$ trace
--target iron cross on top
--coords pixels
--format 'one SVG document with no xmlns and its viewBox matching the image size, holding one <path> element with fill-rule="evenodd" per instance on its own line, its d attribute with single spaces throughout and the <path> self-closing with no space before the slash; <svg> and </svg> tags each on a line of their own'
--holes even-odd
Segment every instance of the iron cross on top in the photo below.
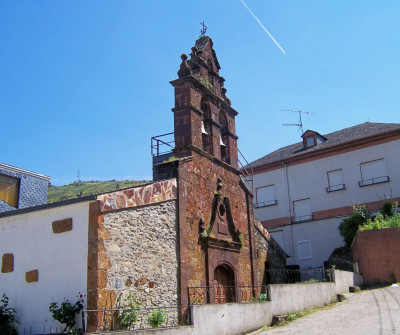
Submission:
<svg viewBox="0 0 400 335">
<path fill-rule="evenodd" d="M 201 32 L 201 35 L 200 36 L 204 35 L 206 33 L 207 27 L 204 22 L 204 21 L 200 23 L 202 26 L 202 28 L 200 32 Z"/>
</svg>

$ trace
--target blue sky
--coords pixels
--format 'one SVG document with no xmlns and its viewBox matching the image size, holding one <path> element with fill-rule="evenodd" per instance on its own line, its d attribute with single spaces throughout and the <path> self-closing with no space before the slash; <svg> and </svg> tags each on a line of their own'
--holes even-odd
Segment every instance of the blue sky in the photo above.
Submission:
<svg viewBox="0 0 400 335">
<path fill-rule="evenodd" d="M 246 0 L 247 4 L 287 53 L 284 55 L 244 7 L 240 0 L 177 1 L 173 0 L 132 1 L 10 1 L 0 0 L 0 132 L 2 136 L 1 162 L 51 176 L 53 185 L 62 185 L 76 180 L 78 169 L 82 180 L 151 179 L 150 137 L 173 131 L 173 87 L 168 83 L 177 77 L 181 53 L 188 53 L 198 37 L 203 19 L 208 27 L 207 34 L 212 37 L 232 106 L 240 113 L 236 119 L 239 148 L 250 162 L 280 147 L 299 141 L 301 133 L 296 127 L 283 127 L 282 123 L 297 123 L 298 117 L 295 113 L 281 112 L 283 108 L 306 110 L 315 113 L 303 117 L 304 129 L 313 129 L 323 134 L 365 122 L 400 122 L 400 19 L 400 1 L 280 1 Z"/>
</svg>

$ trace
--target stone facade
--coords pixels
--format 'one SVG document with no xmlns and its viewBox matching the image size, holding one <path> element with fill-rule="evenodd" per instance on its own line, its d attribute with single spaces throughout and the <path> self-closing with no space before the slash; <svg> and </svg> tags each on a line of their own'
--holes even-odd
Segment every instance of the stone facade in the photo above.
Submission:
<svg viewBox="0 0 400 335">
<path fill-rule="evenodd" d="M 178 269 L 176 230 L 177 223 L 176 204 L 177 184 L 175 179 L 170 179 L 149 184 L 102 194 L 97 197 L 97 202 L 91 204 L 89 211 L 88 270 L 88 281 L 87 304 L 88 310 L 114 309 L 118 307 L 118 299 L 125 296 L 131 292 L 137 301 L 144 307 L 154 306 L 177 305 L 178 291 L 177 267 Z M 103 325 L 98 316 L 91 312 L 88 316 L 88 330 L 107 329 L 111 323 L 112 315 L 108 315 Z"/>
<path fill-rule="evenodd" d="M 107 272 L 107 290 L 114 290 L 117 296 L 124 295 L 128 292 L 132 292 L 137 300 L 145 307 L 177 305 L 177 278 L 178 264 L 176 248 L 176 201 L 169 201 L 138 208 L 128 209 L 121 211 L 105 213 L 103 226 L 109 231 L 109 239 L 105 240 L 104 246 L 109 256 L 111 267 Z"/>
<path fill-rule="evenodd" d="M 258 285 L 262 285 L 271 284 L 271 279 L 265 271 L 269 269 L 284 269 L 286 265 L 286 261 L 287 255 L 281 248 L 268 232 L 256 218 L 254 223 L 256 228 L 255 231 L 256 251 L 257 255 L 257 275 Z"/>
<path fill-rule="evenodd" d="M 210 37 L 202 36 L 196 42 L 189 59 L 184 53 L 181 57 L 182 61 L 178 73 L 179 79 L 172 81 L 175 91 L 174 123 L 175 137 L 174 155 L 179 158 L 178 172 L 179 232 L 181 305 L 188 304 L 187 288 L 218 286 L 252 286 L 257 285 L 256 255 L 254 218 L 252 204 L 252 194 L 242 181 L 238 165 L 237 137 L 235 133 L 235 118 L 238 114 L 231 106 L 231 102 L 226 96 L 225 79 L 218 74 L 220 68 Z M 239 292 L 232 296 L 224 296 L 221 301 L 245 301 Z M 213 301 L 213 290 L 210 290 L 208 300 Z"/>
</svg>

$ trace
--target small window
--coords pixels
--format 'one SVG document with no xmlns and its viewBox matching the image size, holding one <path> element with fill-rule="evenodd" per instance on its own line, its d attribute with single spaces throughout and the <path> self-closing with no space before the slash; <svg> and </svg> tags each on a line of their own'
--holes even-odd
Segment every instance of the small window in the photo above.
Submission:
<svg viewBox="0 0 400 335">
<path fill-rule="evenodd" d="M 315 140 L 314 136 L 310 136 L 306 138 L 306 145 L 307 147 L 311 147 L 315 146 Z"/>
<path fill-rule="evenodd" d="M 363 163 L 360 164 L 361 176 L 362 180 L 358 182 L 360 187 L 381 183 L 390 181 L 387 174 L 384 159 L 377 160 Z"/>
<path fill-rule="evenodd" d="M 274 205 L 278 204 L 277 203 L 277 199 L 276 201 L 275 196 L 274 185 L 268 185 L 270 186 L 265 186 L 257 188 L 256 191 L 256 202 L 254 206 L 256 208 L 264 207 Z"/>
<path fill-rule="evenodd" d="M 0 200 L 1 200 L 16 208 L 18 207 L 19 185 L 19 180 L 20 179 L 11 177 L 4 175 L 0 175 Z"/>
<path fill-rule="evenodd" d="M 303 241 L 298 241 L 298 251 L 299 259 L 305 260 L 306 259 L 311 259 L 312 257 L 312 255 L 311 244 L 309 240 L 305 240 Z"/>
<path fill-rule="evenodd" d="M 298 223 L 300 222 L 311 221 L 312 219 L 312 214 L 310 204 L 310 199 L 305 199 L 301 200 L 298 200 L 293 202 L 294 216 L 294 222 Z"/>
<path fill-rule="evenodd" d="M 327 193 L 345 189 L 345 184 L 344 186 L 343 179 L 342 170 L 340 169 L 336 170 L 327 172 L 328 180 L 328 185 L 329 185 L 326 189 Z"/>
</svg>

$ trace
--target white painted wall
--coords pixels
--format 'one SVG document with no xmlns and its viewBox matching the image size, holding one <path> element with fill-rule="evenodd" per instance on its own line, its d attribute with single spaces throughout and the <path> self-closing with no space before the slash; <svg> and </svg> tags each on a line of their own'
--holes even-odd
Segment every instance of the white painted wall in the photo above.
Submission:
<svg viewBox="0 0 400 335">
<path fill-rule="evenodd" d="M 310 198 L 310 207 L 312 212 L 351 206 L 358 203 L 370 202 L 393 198 L 400 196 L 400 157 L 399 153 L 400 139 L 390 142 L 352 151 L 331 156 L 296 165 L 289 165 L 287 169 L 289 184 L 290 208 L 288 204 L 288 199 L 286 175 L 284 165 L 279 169 L 254 175 L 254 188 L 269 185 L 275 185 L 275 194 L 278 201 L 277 205 L 253 209 L 254 213 L 260 221 L 272 220 L 286 217 L 288 219 L 290 209 L 293 216 L 293 201 Z M 303 223 L 272 229 L 267 229 L 271 232 L 283 231 L 284 250 L 291 256 L 296 256 L 288 259 L 288 264 L 298 264 L 302 267 L 312 267 L 321 266 L 335 248 L 344 245 L 343 240 L 336 228 L 344 217 L 333 217 L 328 219 Z M 383 157 L 387 175 L 391 178 L 389 182 L 361 187 L 357 183 L 362 180 L 360 164 L 366 162 L 382 159 Z M 328 171 L 337 170 L 342 169 L 343 182 L 346 189 L 327 193 L 325 187 L 329 186 L 328 177 Z M 297 258 L 297 243 L 302 240 L 311 240 L 313 255 L 311 260 L 304 261 Z"/>
<path fill-rule="evenodd" d="M 62 302 L 65 297 L 75 303 L 78 292 L 86 293 L 87 289 L 88 218 L 88 201 L 59 207 L 0 218 L 0 257 L 5 253 L 14 253 L 14 271 L 10 273 L 0 273 L 0 294 L 6 293 L 10 300 L 10 305 L 17 310 L 16 319 L 22 323 L 19 330 L 21 334 L 28 333 L 32 330 L 32 334 L 43 332 L 45 326 L 48 333 L 51 325 L 53 330 L 61 325 L 53 320 L 48 309 L 51 301 Z M 52 230 L 52 221 L 65 219 L 73 217 L 73 230 L 55 235 Z M 39 274 L 39 281 L 35 283 L 26 283 L 25 278 L 25 273 L 38 268 Z"/>
</svg>

